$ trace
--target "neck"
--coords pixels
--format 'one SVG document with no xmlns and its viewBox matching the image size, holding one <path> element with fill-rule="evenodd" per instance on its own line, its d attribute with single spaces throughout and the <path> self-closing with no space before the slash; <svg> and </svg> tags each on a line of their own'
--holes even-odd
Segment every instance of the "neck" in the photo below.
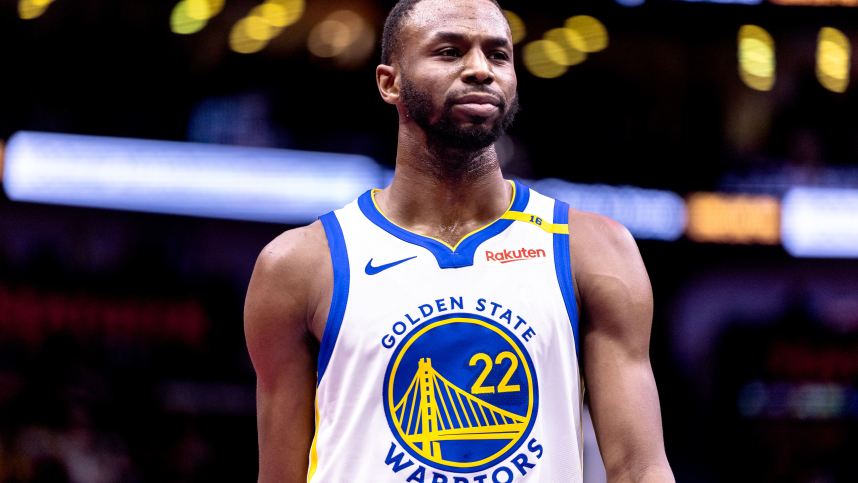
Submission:
<svg viewBox="0 0 858 483">
<path fill-rule="evenodd" d="M 512 193 L 511 186 L 503 179 L 494 145 L 474 152 L 468 152 L 427 142 L 422 131 L 415 133 L 408 130 L 400 130 L 395 174 L 391 185 L 377 194 L 376 200 L 384 214 L 397 224 L 413 232 L 440 239 L 453 246 L 465 235 L 490 223 L 498 218 L 508 209 Z"/>
</svg>

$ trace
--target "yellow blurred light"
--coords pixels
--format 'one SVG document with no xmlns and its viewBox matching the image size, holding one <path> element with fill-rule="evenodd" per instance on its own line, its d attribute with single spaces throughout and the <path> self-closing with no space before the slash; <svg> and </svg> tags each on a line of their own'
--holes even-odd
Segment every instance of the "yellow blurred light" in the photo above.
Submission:
<svg viewBox="0 0 858 483">
<path fill-rule="evenodd" d="M 688 217 L 687 234 L 690 239 L 700 242 L 706 242 L 740 244 L 778 244 L 780 240 L 780 220 L 781 206 L 776 198 L 764 195 L 728 195 L 712 193 L 695 193 L 688 198 Z"/>
<path fill-rule="evenodd" d="M 520 16 L 513 12 L 508 10 L 504 10 L 503 13 L 509 25 L 513 44 L 516 44 L 523 40 L 526 35 L 526 27 Z"/>
<path fill-rule="evenodd" d="M 829 27 L 825 27 L 820 30 L 818 38 L 816 70 L 817 77 L 822 85 L 828 90 L 839 93 L 845 92 L 848 86 L 850 78 L 851 56 L 851 48 L 848 38 L 839 30 Z"/>
<path fill-rule="evenodd" d="M 550 40 L 543 39 L 528 43 L 524 47 L 522 52 L 524 65 L 534 76 L 542 78 L 555 78 L 564 74 L 569 68 L 564 64 L 567 60 L 563 47 Z"/>
<path fill-rule="evenodd" d="M 185 10 L 188 17 L 192 19 L 206 21 L 211 18 L 211 8 L 209 0 L 182 0 L 186 3 Z"/>
<path fill-rule="evenodd" d="M 739 29 L 738 42 L 739 74 L 743 82 L 750 88 L 761 91 L 768 91 L 772 89 L 776 77 L 775 73 L 776 67 L 774 42 L 770 34 L 761 27 L 753 25 L 744 25 Z"/>
<path fill-rule="evenodd" d="M 744 71 L 753 76 L 768 78 L 772 77 L 774 73 L 774 64 L 771 60 L 769 46 L 764 42 L 755 38 L 746 38 L 741 41 L 740 47 L 744 62 L 743 67 Z"/>
<path fill-rule="evenodd" d="M 225 0 L 206 0 L 208 4 L 209 18 L 214 17 L 222 11 L 224 6 Z"/>
<path fill-rule="evenodd" d="M 586 53 L 582 50 L 583 44 L 580 36 L 575 32 L 566 28 L 555 28 L 545 33 L 544 39 L 554 42 L 561 47 L 564 59 L 561 64 L 565 66 L 571 66 L 576 65 L 586 60 Z"/>
<path fill-rule="evenodd" d="M 282 21 L 283 25 L 279 27 L 287 27 L 297 22 L 303 14 L 305 9 L 305 0 L 268 0 L 263 4 L 273 5 L 281 8 L 284 13 L 284 17 Z"/>
<path fill-rule="evenodd" d="M 19 17 L 24 20 L 31 20 L 40 17 L 47 9 L 54 0 L 19 0 L 18 5 L 18 9 Z"/>
<path fill-rule="evenodd" d="M 332 13 L 324 20 L 315 26 L 308 36 L 308 48 L 315 56 L 326 58 L 335 57 L 341 55 L 361 37 L 367 27 L 364 19 L 354 12 L 346 10 L 341 10 Z"/>
<path fill-rule="evenodd" d="M 189 8 L 197 8 L 199 0 L 181 0 L 173 9 L 170 19 L 170 23 L 172 32 L 182 35 L 186 35 L 195 33 L 201 30 L 207 24 L 207 20 L 195 18 L 192 17 Z M 196 5 L 190 5 L 192 1 Z"/>
<path fill-rule="evenodd" d="M 255 27 L 250 24 L 261 22 L 269 29 L 272 28 L 257 17 L 245 17 L 234 24 L 230 32 L 229 41 L 230 48 L 234 51 L 238 53 L 248 54 L 258 52 L 264 48 L 269 43 L 269 39 L 262 39 L 251 36 L 250 31 Z M 254 18 L 258 20 L 250 21 Z"/>
<path fill-rule="evenodd" d="M 249 14 L 234 24 L 230 33 L 229 42 L 231 49 L 236 52 L 248 54 L 258 52 L 267 46 L 270 41 L 279 34 L 284 28 L 297 22 L 304 13 L 305 0 L 268 0 L 253 8 Z"/>
<path fill-rule="evenodd" d="M 287 11 L 281 4 L 267 2 L 254 8 L 250 16 L 255 16 L 261 18 L 271 26 L 273 27 L 282 29 L 287 24 Z"/>
<path fill-rule="evenodd" d="M 269 41 L 272 39 L 277 32 L 265 19 L 257 16 L 249 16 L 242 20 L 244 20 L 243 28 L 249 38 L 254 40 Z"/>
<path fill-rule="evenodd" d="M 597 19 L 591 16 L 582 15 L 572 17 L 566 20 L 564 27 L 577 35 L 576 48 L 586 53 L 598 52 L 607 48 L 609 41 L 609 37 L 606 27 Z"/>
</svg>

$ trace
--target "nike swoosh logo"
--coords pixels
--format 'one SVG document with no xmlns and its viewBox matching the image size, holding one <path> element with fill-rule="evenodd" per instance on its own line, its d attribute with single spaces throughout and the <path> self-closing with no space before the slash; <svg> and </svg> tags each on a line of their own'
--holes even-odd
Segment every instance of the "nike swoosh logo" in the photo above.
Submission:
<svg viewBox="0 0 858 483">
<path fill-rule="evenodd" d="M 368 275 L 375 275 L 383 271 L 418 257 L 416 255 L 411 257 L 407 258 L 382 265 L 377 266 L 373 266 L 372 263 L 373 259 L 371 258 L 368 262 L 365 268 L 365 273 Z"/>
</svg>

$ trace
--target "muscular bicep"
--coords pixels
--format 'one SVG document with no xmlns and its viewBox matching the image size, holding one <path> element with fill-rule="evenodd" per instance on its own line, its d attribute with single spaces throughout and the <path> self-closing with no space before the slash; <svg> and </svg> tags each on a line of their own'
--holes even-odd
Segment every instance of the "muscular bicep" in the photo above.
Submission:
<svg viewBox="0 0 858 483">
<path fill-rule="evenodd" d="M 637 477 L 655 467 L 667 464 L 664 453 L 658 395 L 649 360 L 649 346 L 653 304 L 650 283 L 634 240 L 622 226 L 606 220 L 595 220 L 575 243 L 577 279 L 584 319 L 582 334 L 585 379 L 588 390 L 591 411 L 602 455 L 610 481 L 638 481 Z"/>
<path fill-rule="evenodd" d="M 259 482 L 279 482 L 306 481 L 308 457 L 314 429 L 314 403 L 317 344 L 309 328 L 311 283 L 302 267 L 302 260 L 294 258 L 289 246 L 269 247 L 259 257 L 249 285 L 245 305 L 245 333 L 248 349 L 257 377 L 257 415 L 260 462 Z"/>
</svg>

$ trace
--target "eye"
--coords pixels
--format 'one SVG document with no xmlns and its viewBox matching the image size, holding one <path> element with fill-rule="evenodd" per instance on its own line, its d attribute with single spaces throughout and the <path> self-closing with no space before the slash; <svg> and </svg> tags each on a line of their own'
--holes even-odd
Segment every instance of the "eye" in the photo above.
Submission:
<svg viewBox="0 0 858 483">
<path fill-rule="evenodd" d="M 456 58 L 461 56 L 461 54 L 457 49 L 453 48 L 445 48 L 438 51 L 438 55 L 442 56 L 443 57 L 451 57 Z"/>
<path fill-rule="evenodd" d="M 494 51 L 489 54 L 489 58 L 493 59 L 494 60 L 504 61 L 508 61 L 510 58 L 508 54 L 506 52 L 502 51 Z"/>
</svg>

